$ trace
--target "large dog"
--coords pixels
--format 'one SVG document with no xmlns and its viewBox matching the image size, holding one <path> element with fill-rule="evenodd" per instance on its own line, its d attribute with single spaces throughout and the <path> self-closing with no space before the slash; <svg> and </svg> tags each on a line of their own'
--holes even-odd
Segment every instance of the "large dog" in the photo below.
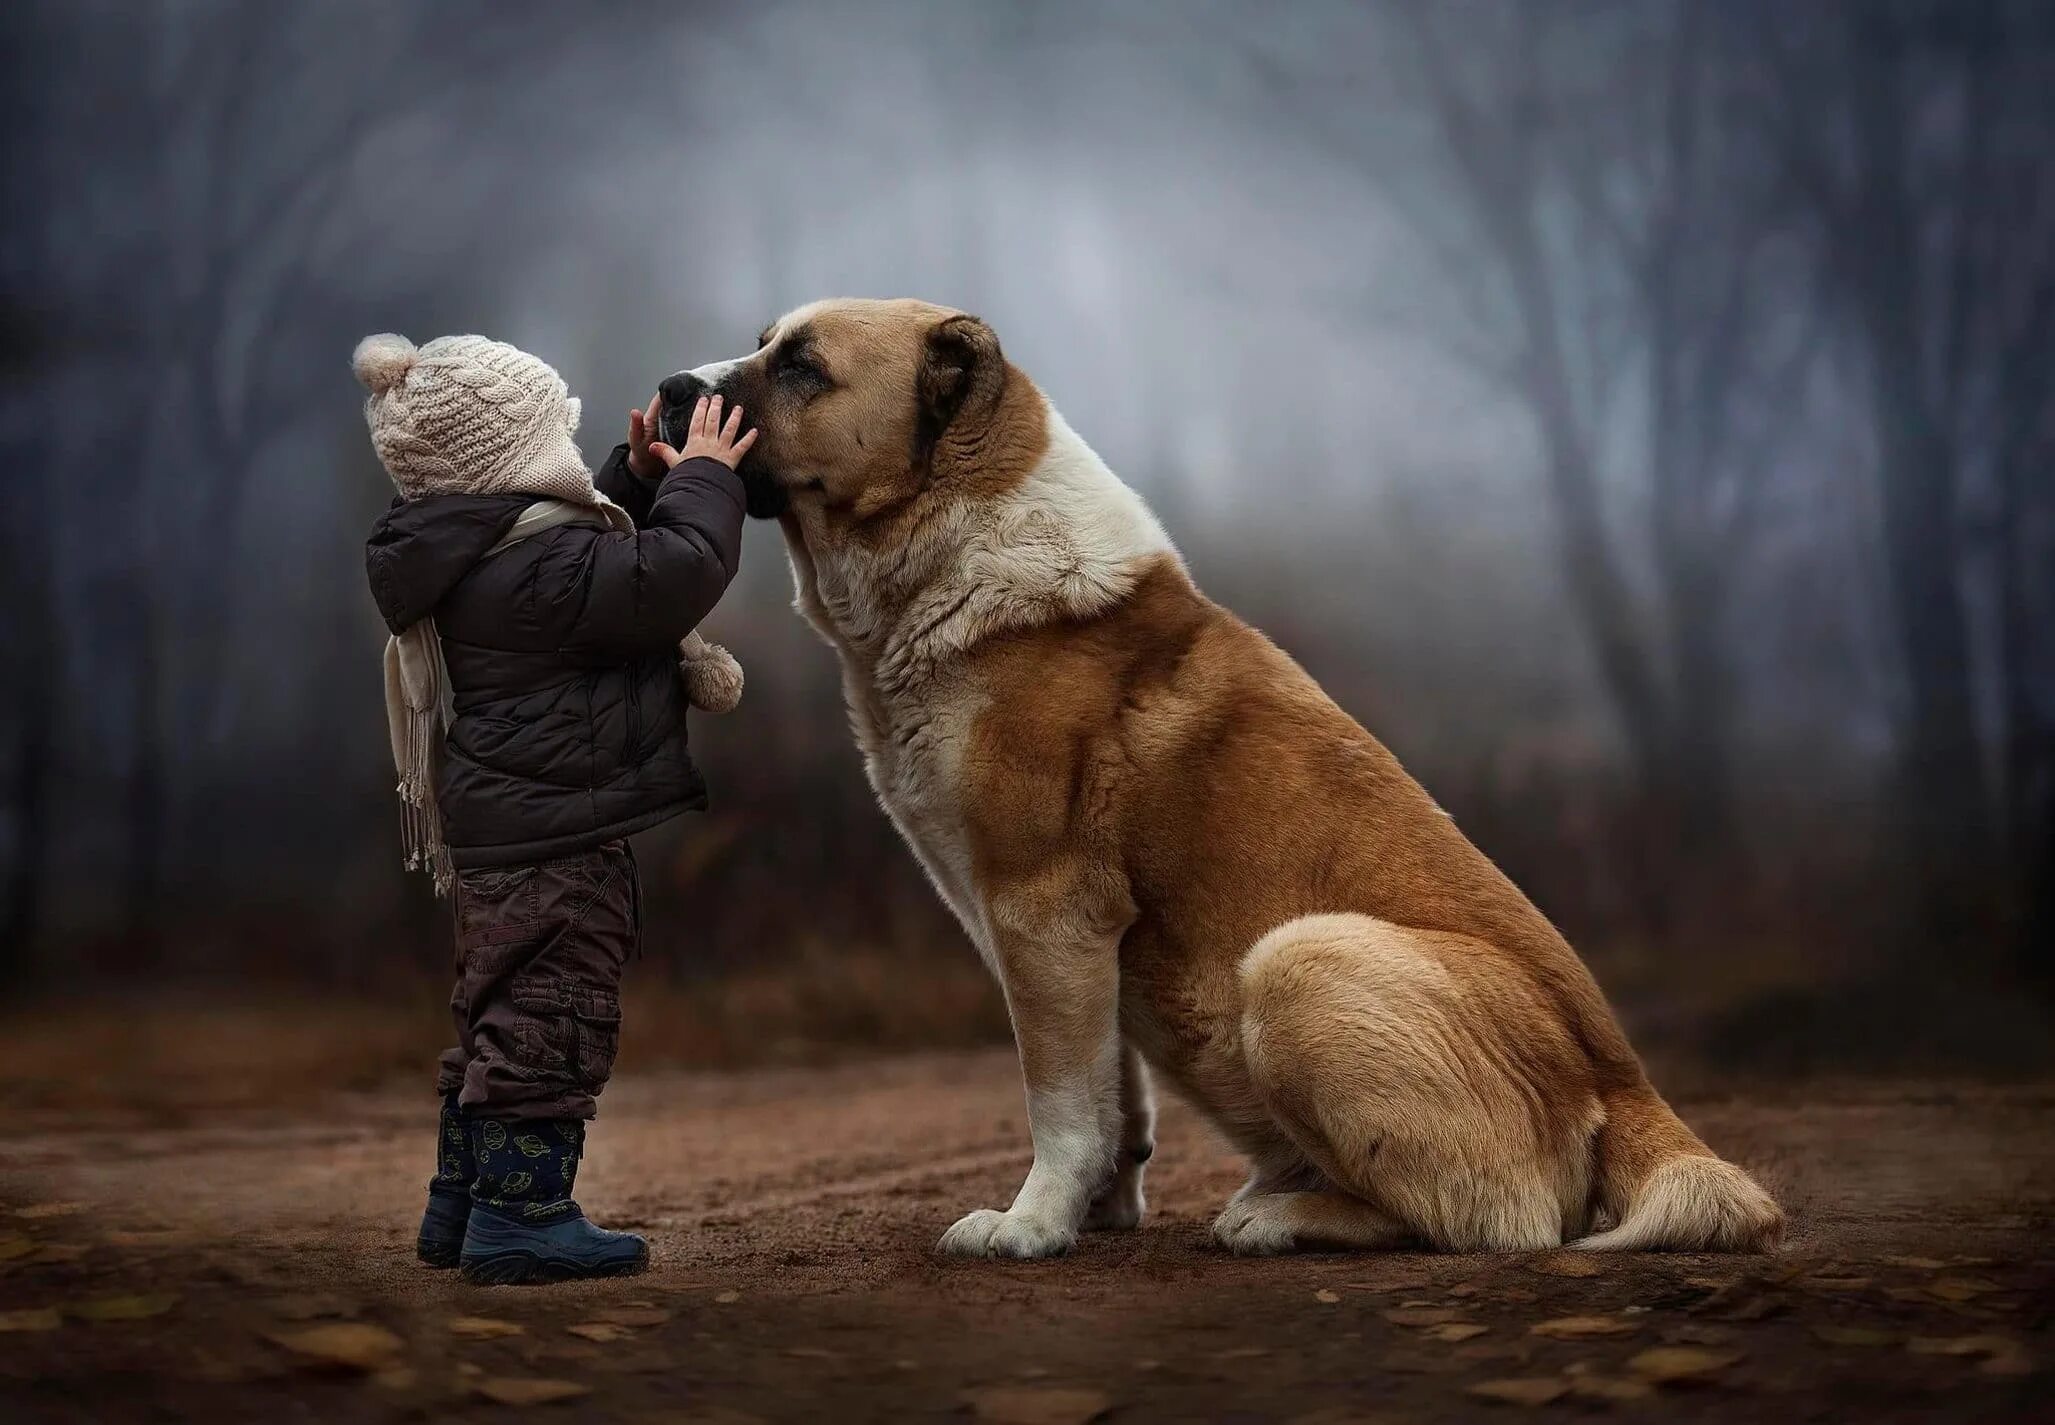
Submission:
<svg viewBox="0 0 2055 1425">
<path fill-rule="evenodd" d="M 766 328 L 755 354 L 668 377 L 660 387 L 672 440 L 694 399 L 711 391 L 741 405 L 762 434 L 742 469 L 752 513 L 782 523 L 802 612 L 839 654 L 853 728 L 875 793 L 1004 989 L 1024 1074 L 1034 1162 L 1010 1208 L 970 1212 L 940 1238 L 945 1253 L 1037 1257 L 1064 1252 L 1082 1230 L 1136 1226 L 1154 1128 L 1150 1067 L 1188 1094 L 1251 1159 L 1253 1174 L 1214 1224 L 1219 1241 L 1242 1254 L 1424 1242 L 1448 1249 L 1763 1249 L 1778 1237 L 1782 1214 L 1746 1173 L 1714 1156 L 1656 1093 L 1585 966 L 1556 931 L 1374 739 L 1279 648 L 1198 591 L 1155 517 L 1064 421 L 978 318 L 914 301 L 833 300 L 799 308 Z"/>
</svg>

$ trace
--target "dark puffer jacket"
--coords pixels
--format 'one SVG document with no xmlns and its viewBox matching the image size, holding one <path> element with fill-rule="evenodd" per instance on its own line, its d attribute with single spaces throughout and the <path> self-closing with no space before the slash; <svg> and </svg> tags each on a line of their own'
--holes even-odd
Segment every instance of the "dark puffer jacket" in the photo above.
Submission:
<svg viewBox="0 0 2055 1425">
<path fill-rule="evenodd" d="M 595 477 L 595 484 L 634 517 L 637 533 L 620 533 L 580 524 L 554 527 L 486 558 L 533 496 L 434 496 L 395 502 L 375 526 L 367 546 L 367 573 L 380 612 L 395 633 L 428 615 L 435 616 L 453 689 L 454 714 L 437 783 L 446 839 L 458 868 L 522 864 L 577 853 L 706 804 L 705 783 L 688 755 L 677 643 L 715 606 L 738 569 L 745 500 L 740 479 L 715 459 L 698 458 L 680 463 L 658 486 L 631 474 L 620 446 Z"/>
</svg>

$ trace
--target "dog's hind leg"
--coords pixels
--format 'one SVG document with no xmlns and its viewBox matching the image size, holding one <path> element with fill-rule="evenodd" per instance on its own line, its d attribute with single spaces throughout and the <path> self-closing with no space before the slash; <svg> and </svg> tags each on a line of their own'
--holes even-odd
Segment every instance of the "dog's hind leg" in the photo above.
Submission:
<svg viewBox="0 0 2055 1425">
<path fill-rule="evenodd" d="M 1237 1241 L 1295 1241 L 1321 1223 L 1334 1235 L 1358 1234 L 1378 1246 L 1401 1234 L 1453 1250 L 1527 1250 L 1554 1247 L 1580 1225 L 1589 1185 L 1590 1138 L 1599 1118 L 1583 1058 L 1544 1000 L 1481 941 L 1409 929 L 1358 914 L 1304 916 L 1267 933 L 1243 959 L 1242 1046 L 1252 1083 L 1284 1133 L 1339 1192 L 1366 1204 L 1367 1210 L 1346 1211 L 1327 1194 L 1266 1206 L 1236 1230 Z"/>
<path fill-rule="evenodd" d="M 1086 1231 L 1122 1231 L 1137 1228 L 1146 1209 L 1143 1182 L 1146 1165 L 1153 1154 L 1155 1142 L 1155 1105 L 1148 1068 L 1132 1045 L 1123 1045 L 1120 1092 L 1122 1123 L 1119 1152 L 1112 1177 L 1091 1204 L 1081 1228 Z"/>
<path fill-rule="evenodd" d="M 1219 1244 L 1238 1255 L 1272 1255 L 1301 1250 L 1367 1250 L 1396 1247 L 1413 1236 L 1400 1222 L 1366 1200 L 1331 1188 L 1237 1193 L 1213 1224 L 1213 1233 Z"/>
</svg>

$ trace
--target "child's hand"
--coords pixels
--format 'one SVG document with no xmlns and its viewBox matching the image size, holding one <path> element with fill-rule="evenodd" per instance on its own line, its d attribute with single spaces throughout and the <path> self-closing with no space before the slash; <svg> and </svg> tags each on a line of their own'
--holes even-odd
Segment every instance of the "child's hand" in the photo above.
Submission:
<svg viewBox="0 0 2055 1425">
<path fill-rule="evenodd" d="M 652 396 L 646 410 L 631 411 L 630 417 L 627 464 L 633 474 L 645 480 L 654 480 L 663 474 L 668 467 L 650 451 L 651 443 L 659 428 L 660 396 Z"/>
<path fill-rule="evenodd" d="M 722 419 L 723 397 L 700 397 L 688 425 L 688 435 L 682 452 L 660 442 L 649 442 L 648 451 L 671 469 L 686 459 L 704 457 L 718 460 L 733 471 L 755 442 L 758 432 L 754 427 L 737 439 L 744 410 L 740 405 L 731 408 L 724 425 Z"/>
</svg>

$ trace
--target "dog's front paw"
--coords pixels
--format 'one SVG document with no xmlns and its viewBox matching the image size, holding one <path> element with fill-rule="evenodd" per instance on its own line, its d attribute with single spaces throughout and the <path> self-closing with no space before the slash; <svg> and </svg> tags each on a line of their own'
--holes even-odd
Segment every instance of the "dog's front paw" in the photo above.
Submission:
<svg viewBox="0 0 2055 1425">
<path fill-rule="evenodd" d="M 1033 1259 L 1063 1255 L 1074 1245 L 1075 1233 L 1024 1215 L 983 1208 L 964 1216 L 943 1234 L 936 1251 L 951 1256 Z"/>
<path fill-rule="evenodd" d="M 1278 1255 L 1294 1251 L 1296 1244 L 1291 1228 L 1264 1198 L 1259 1197 L 1243 1202 L 1231 1203 L 1213 1223 L 1213 1235 L 1218 1243 L 1236 1255 L 1253 1256 Z"/>
</svg>

